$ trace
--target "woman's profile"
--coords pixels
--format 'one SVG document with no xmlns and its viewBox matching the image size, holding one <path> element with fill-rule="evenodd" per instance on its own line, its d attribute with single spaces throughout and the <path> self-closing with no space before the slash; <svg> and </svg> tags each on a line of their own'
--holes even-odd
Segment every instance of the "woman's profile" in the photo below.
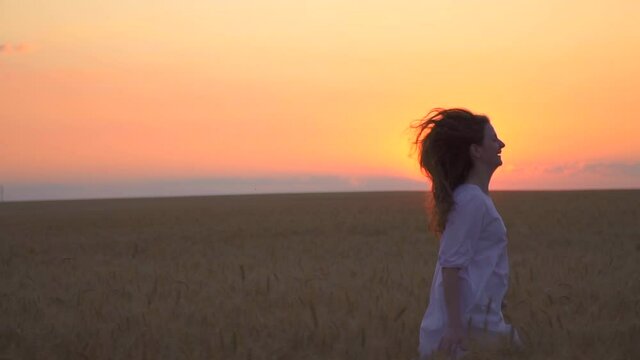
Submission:
<svg viewBox="0 0 640 360">
<path fill-rule="evenodd" d="M 427 359 L 438 350 L 456 358 L 466 352 L 470 339 L 482 343 L 493 342 L 503 338 L 521 344 L 517 332 L 504 320 L 501 306 L 508 287 L 509 273 L 506 228 L 489 195 L 489 184 L 494 171 L 502 165 L 501 152 L 505 145 L 498 137 L 488 118 L 463 109 L 433 109 L 414 127 L 417 131 L 415 142 L 418 148 L 420 166 L 432 183 L 431 229 L 439 238 L 438 258 L 432 282 L 428 306 L 421 323 L 418 348 L 421 359 Z"/>
</svg>

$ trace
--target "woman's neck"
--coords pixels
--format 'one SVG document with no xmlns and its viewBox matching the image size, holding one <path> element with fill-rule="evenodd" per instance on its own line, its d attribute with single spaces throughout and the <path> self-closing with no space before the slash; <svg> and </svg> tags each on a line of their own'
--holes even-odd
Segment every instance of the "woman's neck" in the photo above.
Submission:
<svg viewBox="0 0 640 360">
<path fill-rule="evenodd" d="M 465 182 L 469 184 L 474 184 L 480 187 L 480 188 L 485 194 L 489 194 L 489 189 L 488 191 L 490 181 L 494 171 L 490 171 L 487 169 L 477 167 L 473 167 L 470 172 Z"/>
</svg>

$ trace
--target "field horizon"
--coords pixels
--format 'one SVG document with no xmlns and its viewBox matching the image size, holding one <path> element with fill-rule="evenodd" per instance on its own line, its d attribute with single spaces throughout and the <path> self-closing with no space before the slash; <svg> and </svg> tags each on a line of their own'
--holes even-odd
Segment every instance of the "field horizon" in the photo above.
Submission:
<svg viewBox="0 0 640 360">
<path fill-rule="evenodd" d="M 251 197 L 301 195 L 321 195 L 344 194 L 367 194 L 390 193 L 406 193 L 421 194 L 430 193 L 429 189 L 423 190 L 364 190 L 352 191 L 348 190 L 328 191 L 282 192 L 242 193 L 203 194 L 187 195 L 171 195 L 137 196 L 97 197 L 85 197 L 58 199 L 40 199 L 8 200 L 0 201 L 0 204 L 27 203 L 72 202 L 81 201 L 143 200 L 164 199 L 177 199 L 182 198 L 186 199 L 197 198 L 228 197 Z M 627 188 L 617 187 L 615 188 L 600 188 L 552 189 L 514 189 L 490 190 L 490 194 L 503 193 L 564 193 L 587 192 L 639 192 L 640 188 L 632 187 Z"/>
<path fill-rule="evenodd" d="M 437 240 L 427 231 L 426 191 L 378 191 L 368 192 L 296 193 L 0 202 L 0 270 L 3 274 L 0 298 L 0 357 L 70 359 L 144 358 L 277 359 L 413 359 L 416 355 L 419 325 L 426 308 L 437 252 Z M 491 195 L 508 228 L 511 275 L 505 317 L 518 328 L 528 346 L 522 351 L 507 348 L 473 354 L 473 358 L 549 359 L 553 358 L 630 359 L 640 351 L 640 307 L 637 257 L 640 252 L 640 190 L 612 190 L 532 191 L 491 191 Z"/>
</svg>

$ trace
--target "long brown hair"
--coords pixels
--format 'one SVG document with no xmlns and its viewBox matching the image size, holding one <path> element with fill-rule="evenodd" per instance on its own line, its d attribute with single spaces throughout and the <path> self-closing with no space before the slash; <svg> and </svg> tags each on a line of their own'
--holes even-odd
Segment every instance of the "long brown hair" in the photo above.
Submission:
<svg viewBox="0 0 640 360">
<path fill-rule="evenodd" d="M 411 127 L 416 130 L 415 144 L 419 153 L 419 163 L 422 170 L 431 181 L 432 185 L 431 189 L 432 197 L 430 223 L 430 228 L 436 235 L 440 235 L 444 230 L 448 216 L 454 205 L 453 192 L 457 187 L 465 182 L 473 165 L 469 149 L 472 144 L 480 145 L 483 141 L 485 126 L 490 123 L 487 116 L 474 114 L 466 109 L 458 108 L 445 109 L 435 108 Z"/>
</svg>

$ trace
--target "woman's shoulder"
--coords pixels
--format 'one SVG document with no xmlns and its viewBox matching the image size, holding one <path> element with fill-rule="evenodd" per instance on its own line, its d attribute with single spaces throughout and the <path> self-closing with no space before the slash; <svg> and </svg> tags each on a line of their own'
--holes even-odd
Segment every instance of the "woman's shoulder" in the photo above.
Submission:
<svg viewBox="0 0 640 360">
<path fill-rule="evenodd" d="M 463 183 L 455 188 L 454 193 L 454 197 L 485 197 L 486 195 L 481 189 L 478 185 L 467 183 Z"/>
<path fill-rule="evenodd" d="M 458 186 L 454 191 L 454 200 L 456 204 L 467 204 L 485 207 L 488 197 L 480 188 L 480 187 L 474 184 L 466 184 L 466 183 Z"/>
</svg>

